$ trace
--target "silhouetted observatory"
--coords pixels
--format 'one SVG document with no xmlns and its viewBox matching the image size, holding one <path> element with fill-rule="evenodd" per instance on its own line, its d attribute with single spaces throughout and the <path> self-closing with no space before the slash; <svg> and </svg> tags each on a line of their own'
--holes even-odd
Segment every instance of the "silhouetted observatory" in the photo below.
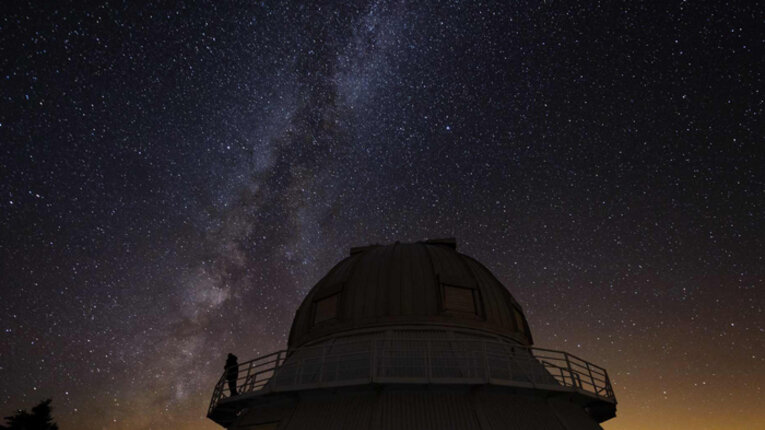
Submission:
<svg viewBox="0 0 765 430">
<path fill-rule="evenodd" d="M 454 238 L 405 243 L 356 247 L 312 288 L 296 312 L 286 349 L 240 363 L 237 378 L 238 392 L 231 393 L 225 386 L 229 376 L 224 372 L 214 390 L 207 417 L 230 429 L 275 430 L 320 429 L 471 429 L 492 430 L 507 429 L 600 430 L 600 423 L 615 416 L 616 401 L 606 369 L 565 352 L 536 348 L 521 306 L 483 264 L 457 251 Z"/>
</svg>

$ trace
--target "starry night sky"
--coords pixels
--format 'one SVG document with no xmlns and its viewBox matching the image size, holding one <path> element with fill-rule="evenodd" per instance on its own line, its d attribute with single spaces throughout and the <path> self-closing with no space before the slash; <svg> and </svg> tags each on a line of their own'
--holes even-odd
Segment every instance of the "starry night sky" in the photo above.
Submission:
<svg viewBox="0 0 765 430">
<path fill-rule="evenodd" d="M 310 6 L 293 3 L 231 1 L 214 4 L 59 6 L 3 2 L 0 26 L 0 417 L 52 396 L 55 417 L 63 429 L 216 429 L 203 415 L 228 351 L 246 360 L 284 347 L 292 317 L 303 296 L 352 246 L 455 236 L 460 250 L 486 264 L 525 308 L 537 346 L 563 349 L 608 368 L 619 402 L 617 415 L 604 429 L 765 429 L 765 197 L 763 7 L 756 2 L 703 5 L 694 2 L 606 3 L 550 1 L 536 2 L 380 2 Z"/>
</svg>

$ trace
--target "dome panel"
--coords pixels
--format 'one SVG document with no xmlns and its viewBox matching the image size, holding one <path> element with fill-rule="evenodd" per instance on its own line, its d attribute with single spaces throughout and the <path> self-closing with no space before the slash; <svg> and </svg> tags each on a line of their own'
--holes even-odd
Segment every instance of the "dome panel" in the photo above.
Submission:
<svg viewBox="0 0 765 430">
<path fill-rule="evenodd" d="M 339 263 L 310 291 L 298 310 L 290 333 L 289 346 L 294 347 L 321 338 L 353 330 L 384 326 L 425 325 L 455 326 L 482 330 L 512 338 L 524 344 L 531 344 L 531 337 L 520 307 L 505 288 L 487 268 L 472 258 L 456 252 L 456 245 L 452 239 L 404 244 L 400 243 L 353 248 L 350 256 Z"/>
</svg>

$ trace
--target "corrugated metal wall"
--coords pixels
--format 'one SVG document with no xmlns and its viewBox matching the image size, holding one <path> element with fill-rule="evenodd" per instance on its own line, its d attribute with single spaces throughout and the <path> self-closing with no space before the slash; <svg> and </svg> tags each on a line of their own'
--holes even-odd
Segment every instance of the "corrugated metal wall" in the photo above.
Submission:
<svg viewBox="0 0 765 430">
<path fill-rule="evenodd" d="M 379 401 L 381 411 L 379 425 L 379 430 L 412 429 L 474 430 L 480 428 L 477 418 L 466 393 L 389 392 L 381 395 Z"/>
<path fill-rule="evenodd" d="M 252 408 L 231 428 L 238 430 L 254 429 L 260 423 L 279 421 L 278 430 L 602 430 L 600 426 L 587 416 L 579 406 L 564 399 L 549 399 L 497 391 L 439 390 L 391 390 L 306 394 L 295 400 L 292 407 Z"/>
</svg>

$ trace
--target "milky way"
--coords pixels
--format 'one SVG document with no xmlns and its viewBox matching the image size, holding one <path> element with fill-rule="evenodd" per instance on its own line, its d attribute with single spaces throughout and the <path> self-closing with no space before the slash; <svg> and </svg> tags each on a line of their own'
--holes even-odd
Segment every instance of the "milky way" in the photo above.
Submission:
<svg viewBox="0 0 765 430">
<path fill-rule="evenodd" d="M 592 5 L 588 2 L 510 2 L 503 6 L 472 1 L 428 4 L 424 2 L 312 6 L 284 2 L 191 4 L 171 9 L 152 3 L 134 7 L 114 4 L 83 9 L 45 5 L 4 4 L 0 20 L 0 410 L 4 416 L 50 396 L 61 429 L 219 428 L 203 416 L 228 351 L 246 360 L 284 347 L 293 314 L 308 289 L 355 245 L 455 236 L 460 250 L 486 264 L 525 308 L 537 345 L 566 350 L 608 368 L 619 400 L 618 415 L 605 429 L 764 429 L 765 339 L 765 215 L 762 10 L 754 3 L 703 6 L 688 3 Z"/>
</svg>

